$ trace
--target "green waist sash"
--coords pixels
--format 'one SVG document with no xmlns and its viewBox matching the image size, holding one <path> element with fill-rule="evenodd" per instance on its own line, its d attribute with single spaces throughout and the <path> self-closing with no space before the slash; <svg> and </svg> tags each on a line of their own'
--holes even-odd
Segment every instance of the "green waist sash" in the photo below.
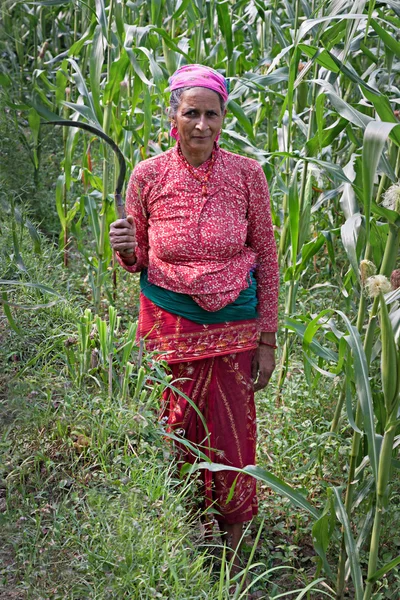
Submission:
<svg viewBox="0 0 400 600">
<path fill-rule="evenodd" d="M 214 312 L 206 311 L 197 304 L 190 295 L 186 294 L 178 293 L 168 290 L 153 284 L 148 281 L 147 268 L 141 272 L 140 281 L 140 285 L 141 291 L 148 299 L 161 308 L 169 312 L 183 317 L 196 323 L 203 324 L 213 324 L 225 322 L 253 319 L 258 317 L 256 308 L 258 303 L 256 294 L 257 288 L 257 283 L 252 272 L 248 273 L 251 283 L 249 287 L 241 291 L 237 299 L 223 308 Z"/>
</svg>

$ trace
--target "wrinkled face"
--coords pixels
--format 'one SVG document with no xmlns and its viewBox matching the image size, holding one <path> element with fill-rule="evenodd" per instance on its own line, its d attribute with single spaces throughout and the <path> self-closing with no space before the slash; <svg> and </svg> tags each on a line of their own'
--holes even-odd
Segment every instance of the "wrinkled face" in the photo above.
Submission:
<svg viewBox="0 0 400 600">
<path fill-rule="evenodd" d="M 211 154 L 215 140 L 221 129 L 224 115 L 221 110 L 219 97 L 217 93 L 206 88 L 199 87 L 195 87 L 185 91 L 182 95 L 177 112 L 172 122 L 178 129 L 180 143 L 184 153 L 197 155 L 202 154 Z"/>
</svg>

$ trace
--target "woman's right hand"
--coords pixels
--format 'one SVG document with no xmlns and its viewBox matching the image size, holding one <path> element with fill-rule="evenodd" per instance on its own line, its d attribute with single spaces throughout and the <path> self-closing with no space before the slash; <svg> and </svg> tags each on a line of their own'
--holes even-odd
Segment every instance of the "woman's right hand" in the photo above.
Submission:
<svg viewBox="0 0 400 600">
<path fill-rule="evenodd" d="M 128 258 L 134 258 L 137 245 L 135 227 L 133 218 L 130 214 L 126 219 L 120 219 L 114 222 L 110 226 L 110 231 L 109 235 L 112 248 L 120 254 L 123 259 Z"/>
</svg>

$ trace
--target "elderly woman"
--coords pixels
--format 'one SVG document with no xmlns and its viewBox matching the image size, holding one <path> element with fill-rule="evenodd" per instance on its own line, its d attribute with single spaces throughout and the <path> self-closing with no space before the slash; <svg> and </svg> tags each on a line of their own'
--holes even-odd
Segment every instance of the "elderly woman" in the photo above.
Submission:
<svg viewBox="0 0 400 600">
<path fill-rule="evenodd" d="M 168 420 L 170 430 L 179 429 L 192 444 L 196 445 L 215 462 L 240 468 L 255 463 L 256 423 L 254 392 L 266 386 L 275 367 L 275 333 L 277 328 L 278 270 L 267 183 L 262 168 L 254 160 L 222 150 L 217 143 L 223 122 L 228 96 L 226 79 L 216 71 L 202 65 L 185 65 L 170 78 L 170 107 L 171 135 L 178 141 L 172 149 L 142 162 L 135 167 L 128 186 L 126 204 L 127 218 L 111 224 L 110 239 L 122 267 L 132 273 L 141 272 L 141 287 L 138 335 L 146 339 L 146 347 L 168 362 L 177 386 L 192 402 L 168 389 L 163 399 L 162 417 Z M 227 534 L 231 548 L 238 548 L 243 524 L 257 513 L 256 487 L 254 478 L 240 474 L 232 498 L 228 498 L 237 473 L 223 470 L 213 474 L 206 470 L 204 474 L 205 505 L 213 507 L 222 532 Z M 193 406 L 193 402 L 204 416 L 202 420 Z M 194 462 L 188 452 L 183 459 Z"/>
</svg>

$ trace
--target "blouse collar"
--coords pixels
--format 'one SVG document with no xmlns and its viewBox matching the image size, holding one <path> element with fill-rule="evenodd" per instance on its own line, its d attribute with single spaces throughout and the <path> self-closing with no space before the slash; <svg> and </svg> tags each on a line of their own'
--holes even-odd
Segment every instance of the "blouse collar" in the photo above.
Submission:
<svg viewBox="0 0 400 600">
<path fill-rule="evenodd" d="M 174 147 L 176 155 L 180 162 L 187 163 L 189 164 L 187 160 L 184 156 L 181 150 L 179 140 Z M 207 160 L 197 167 L 191 166 L 191 168 L 202 171 L 203 170 L 207 170 L 210 165 L 212 158 L 212 154 Z M 213 152 L 215 153 L 215 157 L 214 162 L 216 161 L 218 157 L 220 152 L 220 148 L 218 143 L 214 141 L 214 145 Z"/>
</svg>

